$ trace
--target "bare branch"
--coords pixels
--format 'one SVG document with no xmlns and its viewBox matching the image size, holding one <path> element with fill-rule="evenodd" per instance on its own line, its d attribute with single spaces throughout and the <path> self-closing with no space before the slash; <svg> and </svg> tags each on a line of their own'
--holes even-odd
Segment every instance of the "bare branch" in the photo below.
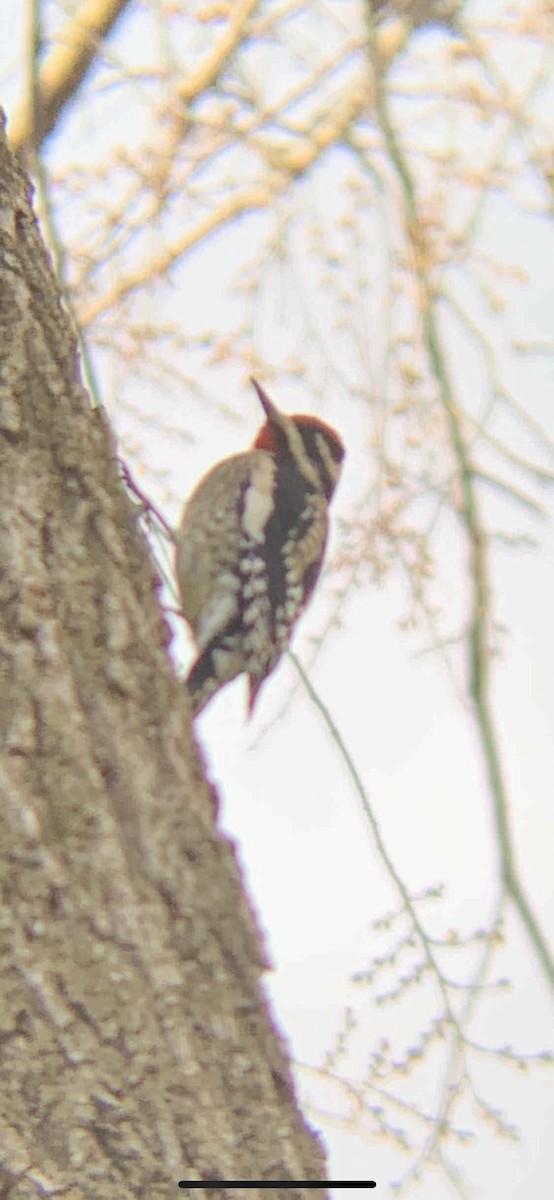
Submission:
<svg viewBox="0 0 554 1200">
<path fill-rule="evenodd" d="M 52 131 L 64 108 L 73 97 L 93 64 L 104 41 L 127 5 L 128 0 L 84 0 L 76 15 L 69 20 L 60 34 L 59 43 L 49 54 L 40 73 L 36 110 L 37 124 L 33 122 L 32 111 L 27 102 L 16 110 L 10 121 L 9 136 L 12 148 L 19 152 L 30 142 L 36 150 Z"/>
</svg>

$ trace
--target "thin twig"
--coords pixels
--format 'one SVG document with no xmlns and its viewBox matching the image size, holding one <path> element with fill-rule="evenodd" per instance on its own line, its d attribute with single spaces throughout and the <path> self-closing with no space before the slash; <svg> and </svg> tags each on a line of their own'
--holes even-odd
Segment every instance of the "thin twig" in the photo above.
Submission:
<svg viewBox="0 0 554 1200">
<path fill-rule="evenodd" d="M 471 616 L 468 633 L 469 685 L 479 739 L 487 773 L 499 848 L 502 882 L 527 932 L 550 987 L 554 990 L 554 960 L 540 924 L 534 914 L 521 882 L 517 866 L 510 822 L 510 807 L 491 701 L 489 629 L 492 624 L 489 573 L 488 541 L 481 515 L 476 484 L 476 471 L 464 434 L 461 416 L 455 397 L 440 336 L 436 312 L 436 297 L 425 269 L 428 258 L 424 228 L 420 218 L 415 188 L 406 158 L 390 116 L 375 36 L 371 2 L 367 1 L 370 54 L 373 62 L 377 113 L 390 161 L 396 172 L 403 194 L 406 234 L 413 251 L 414 272 L 420 290 L 423 333 L 431 369 L 438 385 L 450 435 L 451 444 L 458 466 L 461 491 L 460 517 L 470 551 L 472 591 Z"/>
</svg>

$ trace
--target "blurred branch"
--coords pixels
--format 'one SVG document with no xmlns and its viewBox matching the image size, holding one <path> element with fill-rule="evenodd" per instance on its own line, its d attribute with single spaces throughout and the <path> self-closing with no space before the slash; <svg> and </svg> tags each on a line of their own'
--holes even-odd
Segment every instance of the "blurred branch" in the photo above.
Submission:
<svg viewBox="0 0 554 1200">
<path fill-rule="evenodd" d="M 526 493 L 488 471 L 475 467 L 474 470 L 474 479 L 480 481 L 516 503 L 531 513 L 536 517 L 542 519 L 546 519 L 546 512 L 543 506 L 538 503 Z"/>
<path fill-rule="evenodd" d="M 71 18 L 62 29 L 57 44 L 48 55 L 39 73 L 36 102 L 33 110 L 26 101 L 16 110 L 9 124 L 9 135 L 12 148 L 21 153 L 31 142 L 36 150 L 53 130 L 65 106 L 72 99 L 94 63 L 102 43 L 109 34 L 129 0 L 84 0 L 76 15 Z"/>
<path fill-rule="evenodd" d="M 386 847 L 376 818 L 374 814 L 364 785 L 344 740 L 327 707 L 323 704 L 301 662 L 294 652 L 289 649 L 287 655 L 293 663 L 312 701 L 321 714 L 329 732 L 338 749 L 361 803 L 363 812 L 381 860 L 400 898 L 404 909 L 409 917 L 413 931 L 417 934 L 425 960 L 438 986 L 444 1008 L 444 1016 L 459 1037 L 463 1036 L 462 1029 L 451 1004 L 445 980 L 439 964 L 432 949 L 432 944 L 421 922 L 413 901 L 403 880 L 394 865 Z"/>
<path fill-rule="evenodd" d="M 221 74 L 238 48 L 247 40 L 246 27 L 260 0 L 240 0 L 229 11 L 229 19 L 221 35 L 215 39 L 203 62 L 180 83 L 177 92 L 177 104 L 171 113 L 169 129 L 160 146 L 156 149 L 154 161 L 151 166 L 151 173 L 157 184 L 156 211 L 165 199 L 172 166 L 177 152 L 189 127 L 191 114 L 190 108 L 194 101 L 216 85 Z"/>
<path fill-rule="evenodd" d="M 471 316 L 457 298 L 448 291 L 442 290 L 440 298 L 441 304 L 446 304 L 456 316 L 463 327 L 467 330 L 482 353 L 489 375 L 492 400 L 498 400 L 518 418 L 541 448 L 549 457 L 554 459 L 554 441 L 536 418 L 516 398 L 503 383 L 496 356 L 478 321 Z M 482 423 L 476 429 L 476 435 L 490 443 L 509 461 L 525 470 L 538 482 L 547 483 L 551 481 L 551 473 L 534 463 L 525 461 L 512 450 L 499 442 Z M 475 423 L 470 415 L 467 419 Z"/>
<path fill-rule="evenodd" d="M 547 38 L 544 42 L 539 65 L 523 96 L 518 95 L 504 78 L 490 55 L 485 54 L 478 38 L 469 33 L 467 40 L 472 53 L 480 64 L 485 78 L 498 96 L 504 112 L 509 115 L 510 125 L 508 136 L 515 130 L 523 146 L 527 157 L 542 181 L 548 194 L 551 215 L 554 196 L 554 174 L 551 144 L 548 151 L 542 150 L 535 144 L 535 131 L 528 118 L 529 100 L 550 83 L 552 76 L 550 49 Z"/>
<path fill-rule="evenodd" d="M 383 81 L 383 65 L 380 60 L 371 6 L 368 2 L 368 35 L 370 59 L 373 66 L 377 113 L 387 150 L 402 189 L 405 214 L 406 234 L 413 253 L 413 270 L 419 287 L 422 325 L 430 364 L 439 388 L 453 450 L 458 466 L 461 494 L 460 515 L 470 550 L 472 593 L 472 608 L 468 640 L 471 697 L 492 798 L 494 819 L 499 845 L 502 882 L 518 913 L 531 941 L 550 987 L 554 990 L 554 960 L 540 925 L 532 910 L 519 877 L 510 823 L 510 809 L 491 701 L 489 629 L 491 622 L 488 540 L 481 514 L 476 485 L 477 473 L 464 434 L 461 413 L 456 400 L 439 331 L 436 309 L 437 298 L 426 269 L 430 260 L 424 226 L 419 214 L 415 185 L 406 158 L 389 114 L 388 101 Z"/>
<path fill-rule="evenodd" d="M 225 138 L 201 158 L 198 169 L 205 174 L 207 163 L 214 166 L 218 153 L 227 154 L 231 133 L 254 151 L 264 173 L 260 181 L 228 198 L 186 230 L 180 239 L 157 256 L 149 255 L 148 263 L 122 277 L 103 296 L 97 296 L 81 313 L 81 321 L 86 325 L 129 294 L 163 276 L 186 253 L 237 216 L 256 209 L 270 208 L 275 199 L 297 178 L 306 175 L 327 151 L 348 140 L 353 125 L 375 102 L 365 71 L 354 71 L 348 85 L 342 87 L 332 104 L 326 103 L 305 129 L 284 127 L 281 132 L 267 126 L 277 114 L 282 121 L 283 110 L 290 104 L 309 95 L 314 86 L 313 78 L 293 85 L 274 107 L 270 105 L 236 131 L 225 125 Z M 173 115 L 169 134 L 159 147 L 153 146 L 148 156 L 147 177 L 153 192 L 146 210 L 141 203 L 140 228 L 155 220 L 170 191 L 169 177 L 180 145 L 190 124 L 194 124 L 193 100 L 203 95 L 202 87 L 212 87 L 245 33 L 245 25 L 254 7 L 252 0 L 235 11 L 225 36 L 210 54 L 206 62 L 178 93 L 187 104 L 180 116 Z M 378 31 L 379 49 L 382 61 L 390 65 L 410 35 L 408 23 L 404 22 L 392 32 L 386 27 Z M 179 190 L 192 195 L 193 163 L 192 174 L 179 180 Z M 126 213 L 132 208 L 132 197 L 127 197 Z M 347 51 L 352 53 L 357 44 L 355 38 Z M 108 256 L 102 252 L 99 257 L 104 264 Z M 327 74 L 331 73 L 334 65 L 329 61 Z M 143 187 L 144 177 L 141 173 L 138 184 Z"/>
<path fill-rule="evenodd" d="M 269 186 L 253 186 L 242 191 L 238 191 L 185 231 L 183 235 L 169 246 L 156 258 L 151 258 L 143 265 L 121 277 L 112 289 L 97 299 L 87 308 L 83 308 L 80 313 L 80 320 L 83 326 L 88 326 L 93 320 L 134 291 L 158 278 L 163 278 L 184 254 L 242 214 L 269 207 L 272 196 Z"/>
<path fill-rule="evenodd" d="M 432 1120 L 411 1103 L 407 1106 L 413 1115 L 423 1120 L 429 1127 L 429 1134 L 414 1164 L 401 1183 L 394 1185 L 399 1189 L 418 1176 L 423 1165 L 437 1154 L 445 1134 L 452 1130 L 452 1113 L 463 1081 L 471 1079 L 465 1053 L 469 1048 L 495 1053 L 470 1041 L 466 1032 L 481 994 L 487 985 L 486 981 L 499 938 L 499 930 L 503 901 L 499 901 L 471 980 L 461 984 L 446 977 L 438 957 L 438 948 L 448 946 L 448 938 L 443 943 L 429 936 L 420 919 L 415 902 L 389 856 L 363 783 L 344 740 L 327 708 L 322 702 L 297 656 L 289 650 L 288 655 L 295 667 L 312 701 L 320 713 L 345 765 L 359 798 L 381 860 L 401 900 L 402 909 L 408 916 L 411 928 L 407 937 L 403 938 L 402 945 L 408 945 L 414 933 L 422 952 L 424 965 L 416 969 L 413 978 L 419 981 L 427 967 L 438 989 L 444 1010 L 433 1022 L 431 1029 L 421 1039 L 421 1051 L 436 1036 L 444 1036 L 443 1025 L 450 1031 L 447 1057 L 439 1094 L 437 1113 Z M 456 1014 L 449 994 L 451 990 L 465 992 L 461 1013 Z M 362 1093 L 369 1087 L 358 1084 L 351 1089 L 358 1109 L 363 1106 Z M 335 1072 L 330 1072 L 332 1056 L 326 1056 L 327 1071 L 336 1083 L 348 1088 L 347 1081 Z M 387 998 L 396 998 L 409 981 L 409 976 L 399 983 L 398 991 Z M 357 981 L 365 982 L 362 974 Z"/>
<path fill-rule="evenodd" d="M 230 57 L 246 37 L 245 27 L 248 20 L 258 5 L 259 0 L 236 0 L 234 6 L 230 6 L 229 20 L 222 34 L 214 43 L 202 64 L 187 79 L 179 88 L 181 102 L 186 105 L 209 88 L 213 87 Z"/>
<path fill-rule="evenodd" d="M 315 124 L 310 136 L 299 137 L 294 146 L 282 147 L 268 138 L 256 140 L 256 148 L 265 160 L 270 172 L 265 182 L 235 193 L 185 231 L 179 239 L 159 254 L 157 258 L 151 257 L 144 265 L 120 278 L 113 287 L 81 311 L 81 321 L 87 325 L 130 293 L 158 278 L 162 278 L 182 256 L 238 216 L 257 209 L 269 209 L 278 194 L 289 184 L 291 175 L 301 175 L 308 171 L 323 153 L 345 137 L 351 123 L 364 109 L 369 99 L 367 87 L 357 80 L 334 110 Z"/>
</svg>

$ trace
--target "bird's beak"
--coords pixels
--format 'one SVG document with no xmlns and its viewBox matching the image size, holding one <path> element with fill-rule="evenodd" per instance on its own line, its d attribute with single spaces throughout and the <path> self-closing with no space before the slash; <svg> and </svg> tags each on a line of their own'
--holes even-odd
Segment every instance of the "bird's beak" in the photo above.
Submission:
<svg viewBox="0 0 554 1200">
<path fill-rule="evenodd" d="M 251 377 L 251 382 L 254 387 L 269 422 L 279 424 L 279 415 L 278 411 L 263 389 L 255 379 Z"/>
</svg>

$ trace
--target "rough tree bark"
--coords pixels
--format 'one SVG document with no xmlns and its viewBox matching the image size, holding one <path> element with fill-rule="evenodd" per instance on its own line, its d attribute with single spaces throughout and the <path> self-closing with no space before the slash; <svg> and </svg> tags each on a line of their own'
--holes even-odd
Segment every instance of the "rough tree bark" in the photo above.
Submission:
<svg viewBox="0 0 554 1200">
<path fill-rule="evenodd" d="M 1 131 L 0 143 L 0 887 L 0 1196 L 23 1200 L 54 1194 L 77 1200 L 177 1197 L 179 1179 L 256 1180 L 317 1180 L 325 1176 L 321 1148 L 298 1114 L 286 1059 L 259 988 L 262 950 L 231 847 L 215 829 L 214 802 L 191 737 L 187 698 L 168 657 L 168 632 L 158 603 L 156 574 L 117 469 L 113 442 L 103 416 L 91 409 L 79 377 L 76 345 L 30 205 L 28 184 Z M 234 1189 L 234 1200 L 263 1193 Z"/>
</svg>

